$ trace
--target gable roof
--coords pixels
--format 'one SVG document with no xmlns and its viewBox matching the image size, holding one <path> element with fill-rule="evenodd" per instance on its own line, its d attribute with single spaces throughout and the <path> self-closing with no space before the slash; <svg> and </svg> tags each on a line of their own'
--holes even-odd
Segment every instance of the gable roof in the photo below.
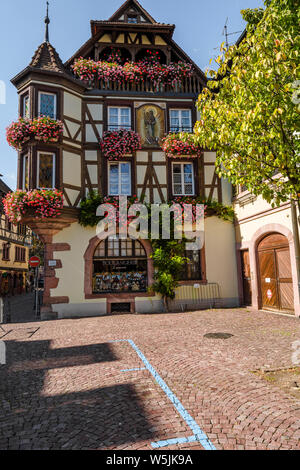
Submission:
<svg viewBox="0 0 300 470">
<path fill-rule="evenodd" d="M 123 14 L 130 8 L 133 8 L 139 12 L 146 19 L 151 23 L 153 24 L 157 23 L 155 19 L 147 12 L 137 0 L 126 0 L 121 6 L 108 20 L 109 22 L 113 22 L 118 21 Z"/>
</svg>

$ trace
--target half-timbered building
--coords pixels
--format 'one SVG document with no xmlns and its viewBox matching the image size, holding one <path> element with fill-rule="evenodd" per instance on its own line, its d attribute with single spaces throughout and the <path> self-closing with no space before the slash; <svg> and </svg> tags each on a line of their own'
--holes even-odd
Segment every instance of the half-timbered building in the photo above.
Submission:
<svg viewBox="0 0 300 470">
<path fill-rule="evenodd" d="M 39 46 L 28 66 L 12 80 L 19 93 L 19 116 L 31 118 L 43 115 L 63 121 L 64 130 L 62 138 L 57 142 L 44 143 L 40 140 L 29 140 L 19 152 L 18 167 L 18 187 L 28 190 L 36 188 L 57 188 L 63 191 L 64 207 L 61 215 L 54 220 L 40 220 L 32 218 L 27 222 L 42 237 L 46 247 L 45 270 L 44 317 L 66 317 L 90 315 L 101 315 L 119 310 L 142 313 L 164 311 L 161 297 L 149 294 L 147 289 L 153 281 L 152 249 L 149 240 L 99 240 L 93 228 L 83 227 L 78 222 L 79 205 L 82 198 L 93 190 L 101 194 L 111 196 L 124 195 L 137 197 L 151 203 L 166 202 L 181 196 L 200 196 L 227 204 L 231 204 L 231 186 L 215 174 L 215 154 L 204 150 L 199 158 L 192 158 L 188 155 L 177 159 L 167 158 L 161 147 L 161 139 L 170 131 L 191 131 L 198 117 L 195 102 L 206 83 L 205 75 L 173 39 L 174 25 L 157 22 L 136 0 L 127 0 L 109 20 L 91 21 L 91 38 L 64 64 L 49 41 L 47 16 L 45 41 Z M 238 300 L 234 224 L 213 216 L 205 219 L 205 244 L 201 252 L 187 253 L 190 262 L 183 271 L 180 286 L 177 290 L 174 308 L 183 308 L 194 303 L 205 306 L 237 306 Z M 152 80 L 119 82 L 110 79 L 80 80 L 71 67 L 75 60 L 81 58 L 96 61 L 107 59 L 110 54 L 118 54 L 121 60 L 135 63 L 154 53 L 162 64 L 184 62 L 192 65 L 193 73 L 183 80 L 180 86 L 168 83 L 154 84 Z M 106 159 L 101 151 L 100 141 L 105 131 L 122 129 L 135 130 L 141 137 L 141 148 L 119 161 Z"/>
</svg>

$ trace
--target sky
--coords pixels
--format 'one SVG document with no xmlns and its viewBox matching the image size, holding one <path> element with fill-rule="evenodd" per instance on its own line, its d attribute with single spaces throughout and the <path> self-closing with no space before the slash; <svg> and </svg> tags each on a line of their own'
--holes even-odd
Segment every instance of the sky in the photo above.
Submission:
<svg viewBox="0 0 300 470">
<path fill-rule="evenodd" d="M 8 146 L 5 135 L 6 128 L 10 123 L 18 118 L 18 100 L 17 91 L 9 80 L 28 65 L 36 49 L 44 41 L 44 20 L 46 9 L 46 0 L 1 0 L 0 33 L 1 54 L 0 75 L 0 87 L 4 83 L 6 91 L 5 104 L 0 104 L 0 171 L 6 184 L 12 189 L 16 189 L 17 161 L 17 152 Z M 257 8 L 263 6 L 263 0 L 139 0 L 143 7 L 153 16 L 156 21 L 175 24 L 174 39 L 179 45 L 197 64 L 204 71 L 209 65 L 209 60 L 217 56 L 219 47 L 225 38 L 222 34 L 225 23 L 228 17 L 228 32 L 233 33 L 243 30 L 245 26 L 240 11 L 247 8 Z M 56 49 L 63 61 L 71 57 L 90 36 L 90 20 L 106 20 L 123 4 L 122 0 L 49 0 L 50 32 L 50 42 Z M 239 37 L 240 33 L 229 36 L 231 43 Z"/>
</svg>

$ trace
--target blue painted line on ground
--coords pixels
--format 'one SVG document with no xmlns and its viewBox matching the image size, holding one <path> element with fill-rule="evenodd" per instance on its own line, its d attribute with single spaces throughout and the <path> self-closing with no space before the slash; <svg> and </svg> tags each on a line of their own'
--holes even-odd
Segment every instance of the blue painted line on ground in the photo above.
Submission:
<svg viewBox="0 0 300 470">
<path fill-rule="evenodd" d="M 147 369 L 144 367 L 143 368 L 139 368 L 127 369 L 121 370 L 121 372 L 125 372 L 138 371 L 142 371 Z"/>
<path fill-rule="evenodd" d="M 172 445 L 188 443 L 195 442 L 197 441 L 197 437 L 195 436 L 188 436 L 190 437 L 179 438 L 169 439 L 164 441 L 152 442 L 151 444 L 153 448 L 159 448 L 168 446 Z"/>
<path fill-rule="evenodd" d="M 144 355 L 131 339 L 127 340 L 115 340 L 110 342 L 128 342 L 136 352 L 144 364 L 146 369 L 149 371 L 168 398 L 173 404 L 176 409 L 193 432 L 193 436 L 185 439 L 195 439 L 195 441 L 199 441 L 205 450 L 216 450 L 215 446 L 212 443 L 196 422 L 191 416 L 185 409 L 181 403 L 157 372 L 148 361 Z M 171 445 L 170 442 L 174 441 L 179 439 L 169 439 L 171 440 L 160 441 L 157 443 L 150 443 L 155 448 L 158 443 L 160 447 Z M 193 440 L 186 442 L 194 442 Z"/>
</svg>

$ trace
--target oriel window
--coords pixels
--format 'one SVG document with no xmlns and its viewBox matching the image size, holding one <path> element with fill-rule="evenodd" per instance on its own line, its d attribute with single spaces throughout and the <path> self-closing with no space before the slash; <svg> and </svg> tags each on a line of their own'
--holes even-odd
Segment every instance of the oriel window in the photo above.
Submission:
<svg viewBox="0 0 300 470">
<path fill-rule="evenodd" d="M 39 116 L 45 116 L 49 117 L 53 119 L 56 119 L 56 95 L 52 93 L 40 92 L 39 93 L 38 105 L 39 107 L 39 113 L 38 111 Z"/>
<path fill-rule="evenodd" d="M 37 186 L 40 188 L 46 188 L 50 189 L 55 187 L 55 154 L 53 153 L 42 152 L 38 152 L 38 161 Z"/>
<path fill-rule="evenodd" d="M 172 178 L 173 196 L 190 196 L 194 195 L 194 169 L 192 163 L 172 163 Z"/>
<path fill-rule="evenodd" d="M 113 131 L 121 129 L 131 130 L 131 108 L 129 107 L 108 107 L 108 130 Z"/>
<path fill-rule="evenodd" d="M 108 187 L 108 193 L 113 196 L 124 195 L 131 196 L 131 162 L 126 162 L 122 163 L 118 162 L 119 163 L 109 163 L 108 172 L 109 173 L 108 178 L 109 182 Z"/>
<path fill-rule="evenodd" d="M 192 127 L 191 110 L 189 109 L 171 109 L 170 112 L 170 131 L 173 132 L 192 132 Z"/>
</svg>

